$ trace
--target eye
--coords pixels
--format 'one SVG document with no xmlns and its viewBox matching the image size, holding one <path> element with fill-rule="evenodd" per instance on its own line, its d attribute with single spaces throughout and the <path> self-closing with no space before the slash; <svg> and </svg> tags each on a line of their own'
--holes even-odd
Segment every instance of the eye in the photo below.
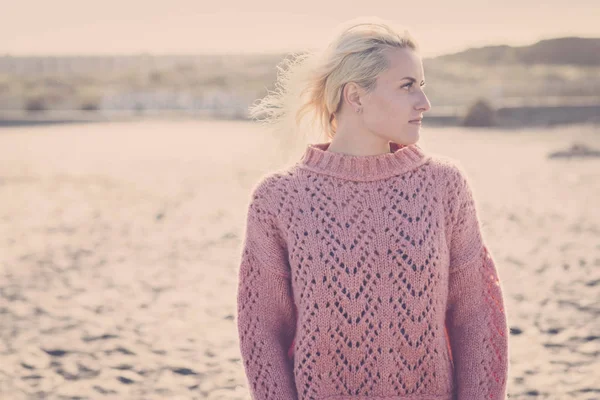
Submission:
<svg viewBox="0 0 600 400">
<path fill-rule="evenodd" d="M 406 87 L 410 89 L 413 86 L 414 82 L 410 82 L 406 84 L 401 87 L 404 88 Z M 426 85 L 427 84 L 423 83 L 419 86 L 422 88 L 426 87 Z"/>
</svg>

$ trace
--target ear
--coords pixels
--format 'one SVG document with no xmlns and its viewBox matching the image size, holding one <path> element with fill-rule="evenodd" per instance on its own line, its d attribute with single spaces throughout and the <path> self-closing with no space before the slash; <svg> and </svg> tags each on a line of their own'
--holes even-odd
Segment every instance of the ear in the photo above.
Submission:
<svg viewBox="0 0 600 400">
<path fill-rule="evenodd" d="M 356 83 L 352 82 L 347 82 L 344 87 L 342 94 L 352 109 L 359 109 L 362 105 L 360 97 L 362 93 L 361 89 Z"/>
</svg>

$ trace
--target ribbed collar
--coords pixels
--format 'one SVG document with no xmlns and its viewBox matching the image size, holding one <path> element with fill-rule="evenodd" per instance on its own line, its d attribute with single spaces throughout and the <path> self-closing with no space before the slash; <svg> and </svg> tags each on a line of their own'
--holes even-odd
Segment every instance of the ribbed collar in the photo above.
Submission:
<svg viewBox="0 0 600 400">
<path fill-rule="evenodd" d="M 423 164 L 431 158 L 418 144 L 404 145 L 389 141 L 390 152 L 378 155 L 360 156 L 328 151 L 329 146 L 331 142 L 309 144 L 299 162 L 300 167 L 311 171 L 356 181 L 370 181 L 382 179 L 402 174 Z"/>
</svg>

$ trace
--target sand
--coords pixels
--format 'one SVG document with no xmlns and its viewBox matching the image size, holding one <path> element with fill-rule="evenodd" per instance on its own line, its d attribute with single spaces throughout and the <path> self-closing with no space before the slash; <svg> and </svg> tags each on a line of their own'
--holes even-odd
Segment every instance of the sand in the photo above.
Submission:
<svg viewBox="0 0 600 400">
<path fill-rule="evenodd" d="M 234 320 L 238 256 L 249 190 L 259 177 L 276 163 L 268 136 L 248 122 L 204 121 L 146 121 L 138 122 L 19 127 L 0 129 L 0 399 L 249 399 Z M 513 130 L 428 127 L 424 122 L 421 144 L 426 150 L 460 159 L 470 176 L 480 210 L 484 235 L 495 258 L 503 286 L 510 329 L 510 399 L 600 399 L 600 159 L 549 159 L 548 153 L 568 148 L 574 140 L 600 148 L 600 126 L 589 125 Z"/>
</svg>

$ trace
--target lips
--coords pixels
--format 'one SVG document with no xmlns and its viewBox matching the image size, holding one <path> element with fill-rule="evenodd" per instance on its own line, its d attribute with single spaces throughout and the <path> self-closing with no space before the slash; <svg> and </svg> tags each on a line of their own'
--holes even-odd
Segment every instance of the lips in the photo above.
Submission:
<svg viewBox="0 0 600 400">
<path fill-rule="evenodd" d="M 415 119 L 413 120 L 408 121 L 410 122 L 420 122 L 423 120 L 421 119 Z"/>
</svg>

